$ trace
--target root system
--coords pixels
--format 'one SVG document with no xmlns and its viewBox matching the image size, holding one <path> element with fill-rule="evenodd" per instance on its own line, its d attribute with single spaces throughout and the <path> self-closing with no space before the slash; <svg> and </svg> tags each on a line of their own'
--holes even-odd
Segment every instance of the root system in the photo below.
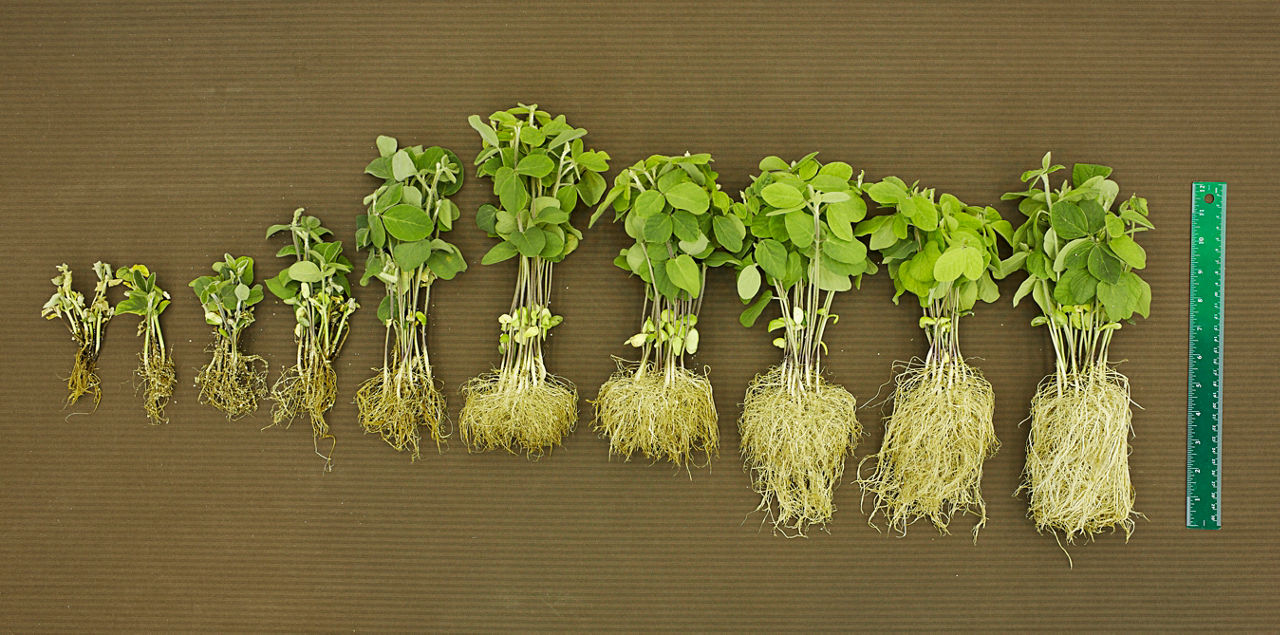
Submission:
<svg viewBox="0 0 1280 635">
<path fill-rule="evenodd" d="M 384 441 L 397 450 L 410 452 L 411 461 L 420 458 L 421 429 L 426 429 L 439 451 L 449 434 L 445 398 L 429 379 L 407 380 L 399 373 L 378 369 L 378 373 L 363 383 L 357 392 L 355 401 L 360 423 L 366 433 L 378 433 Z"/>
<path fill-rule="evenodd" d="M 222 335 L 217 335 L 209 350 L 212 354 L 212 360 L 197 373 L 194 384 L 200 389 L 199 398 L 200 403 L 214 406 L 226 414 L 228 420 L 237 420 L 257 410 L 259 400 L 267 395 L 267 363 L 261 356 L 244 354 L 238 351 L 231 339 Z"/>
<path fill-rule="evenodd" d="M 925 517 L 943 534 L 949 534 L 948 528 L 955 514 L 971 514 L 979 518 L 973 529 L 974 539 L 986 521 L 986 506 L 980 491 L 984 461 L 995 453 L 999 446 L 993 427 L 994 392 L 981 373 L 955 356 L 943 363 L 917 361 L 908 365 L 896 378 L 892 413 L 885 421 L 885 435 L 879 453 L 866 457 L 859 465 L 859 484 L 863 489 L 864 504 L 869 495 L 873 501 L 869 521 L 875 527 L 877 516 L 882 516 L 887 529 L 905 534 L 907 526 Z M 869 476 L 862 478 L 862 465 L 870 461 L 875 468 Z"/>
<path fill-rule="evenodd" d="M 851 455 L 862 429 L 856 417 L 856 400 L 848 391 L 817 376 L 798 382 L 783 364 L 755 378 L 748 388 L 739 425 L 745 468 L 751 472 L 753 489 L 762 497 L 757 510 L 765 513 L 777 531 L 789 536 L 803 535 L 813 525 L 823 526 L 834 514 L 833 493 L 842 476 L 846 458 Z"/>
<path fill-rule="evenodd" d="M 647 364 L 638 367 L 622 368 L 601 386 L 595 403 L 595 429 L 609 438 L 611 455 L 616 454 L 628 460 L 636 453 L 652 461 L 667 460 L 678 465 L 706 465 L 718 452 L 718 425 L 711 384 L 706 376 L 681 367 L 663 372 Z"/>
<path fill-rule="evenodd" d="M 1082 538 L 1093 539 L 1098 532 L 1121 529 L 1128 539 L 1134 527 L 1134 490 L 1131 483 L 1128 462 L 1132 412 L 1127 378 L 1102 364 L 1092 369 L 1045 378 L 1032 401 L 1026 463 L 1019 492 L 1027 492 L 1029 499 L 1029 515 L 1040 532 L 1048 531 L 1065 538 L 1069 545 Z"/>
<path fill-rule="evenodd" d="M 465 399 L 459 422 L 460 437 L 470 451 L 487 451 L 499 448 L 515 454 L 523 451 L 529 458 L 536 459 L 549 452 L 574 428 L 577 420 L 577 393 L 573 385 L 565 380 L 549 375 L 537 382 L 520 382 L 513 375 L 494 372 L 471 379 L 462 389 Z"/>
<path fill-rule="evenodd" d="M 324 415 L 336 402 L 336 374 L 328 360 L 304 366 L 292 366 L 282 373 L 271 390 L 271 398 L 276 402 L 272 412 L 273 424 L 287 428 L 296 417 L 306 414 L 312 424 L 313 440 L 316 454 L 325 460 L 325 471 L 332 471 L 332 455 L 337 439 L 331 434 Z M 329 445 L 326 452 L 321 450 L 325 444 Z"/>
<path fill-rule="evenodd" d="M 87 394 L 92 395 L 94 410 L 98 407 L 101 397 L 101 382 L 97 372 L 97 352 L 92 343 L 82 343 L 78 348 L 70 375 L 67 380 L 68 396 L 64 405 L 70 406 L 78 402 L 80 398 Z"/>
<path fill-rule="evenodd" d="M 169 423 L 164 410 L 174 392 L 176 381 L 175 367 L 171 358 L 156 349 L 139 355 L 141 363 L 136 373 L 141 381 L 141 390 L 143 394 L 143 406 L 150 423 L 154 425 Z"/>
</svg>

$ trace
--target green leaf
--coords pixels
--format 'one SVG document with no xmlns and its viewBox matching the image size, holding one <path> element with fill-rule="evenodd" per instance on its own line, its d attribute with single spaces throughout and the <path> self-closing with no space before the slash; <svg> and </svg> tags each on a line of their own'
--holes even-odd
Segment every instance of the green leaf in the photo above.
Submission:
<svg viewBox="0 0 1280 635">
<path fill-rule="evenodd" d="M 297 290 L 289 286 L 289 277 L 288 277 L 287 269 L 280 272 L 276 277 L 270 278 L 264 281 L 269 291 L 277 297 L 283 300 L 287 300 L 293 297 L 297 294 Z"/>
<path fill-rule="evenodd" d="M 451 280 L 459 273 L 466 270 L 468 264 L 457 250 L 441 249 L 434 249 L 427 261 L 427 265 L 431 272 L 441 279 L 446 280 Z"/>
<path fill-rule="evenodd" d="M 1053 290 L 1053 297 L 1059 303 L 1065 305 L 1082 305 L 1088 303 L 1094 298 L 1098 281 L 1087 270 L 1068 270 L 1058 281 Z"/>
<path fill-rule="evenodd" d="M 1072 176 L 1073 187 L 1078 187 L 1094 176 L 1108 177 L 1112 172 L 1112 168 L 1106 166 L 1094 164 L 1077 163 L 1073 165 Z"/>
<path fill-rule="evenodd" d="M 1060 272 L 1070 269 L 1077 269 L 1087 267 L 1089 256 L 1095 246 L 1095 242 L 1089 237 L 1081 237 L 1069 241 L 1059 252 L 1055 259 L 1054 270 Z"/>
<path fill-rule="evenodd" d="M 290 279 L 300 282 L 311 283 L 320 282 L 323 278 L 322 273 L 317 265 L 310 261 L 299 261 L 290 266 L 287 271 Z"/>
<path fill-rule="evenodd" d="M 771 239 L 765 239 L 757 243 L 754 250 L 755 260 L 766 273 L 775 279 L 781 280 L 786 278 L 787 268 L 787 252 L 785 247 L 778 241 Z"/>
<path fill-rule="evenodd" d="M 788 184 L 779 182 L 775 182 L 764 187 L 760 192 L 761 196 L 770 206 L 781 209 L 798 207 L 803 205 L 805 201 L 803 196 L 798 189 Z"/>
<path fill-rule="evenodd" d="M 496 221 L 497 208 L 490 204 L 482 204 L 477 213 L 477 226 L 487 234 L 492 234 L 496 233 L 495 223 Z"/>
<path fill-rule="evenodd" d="M 291 225 L 283 224 L 274 224 L 269 226 L 267 230 L 266 237 L 270 237 L 273 235 L 282 231 L 288 231 L 291 229 Z"/>
<path fill-rule="evenodd" d="M 975 280 L 981 275 L 983 268 L 983 260 L 981 252 L 975 248 L 967 246 L 957 247 L 953 246 L 942 253 L 934 264 L 933 275 L 936 280 L 943 282 L 951 282 L 963 276 L 968 279 Z"/>
<path fill-rule="evenodd" d="M 1119 237 L 1112 239 L 1108 244 L 1112 252 L 1131 267 L 1135 269 L 1141 269 L 1145 268 L 1146 262 L 1146 252 L 1131 236 L 1123 235 Z"/>
<path fill-rule="evenodd" d="M 713 231 L 718 243 L 734 253 L 740 250 L 746 234 L 746 227 L 738 217 L 731 215 L 715 216 L 712 221 Z"/>
<path fill-rule="evenodd" d="M 1071 240 L 1089 235 L 1089 222 L 1081 208 L 1075 204 L 1068 201 L 1058 201 L 1053 204 L 1050 214 L 1050 224 L 1060 239 Z"/>
<path fill-rule="evenodd" d="M 399 144 L 395 138 L 383 135 L 379 135 L 376 139 L 376 145 L 382 157 L 387 157 L 396 153 Z"/>
<path fill-rule="evenodd" d="M 1026 295 L 1030 294 L 1038 279 L 1034 277 L 1028 277 L 1020 284 L 1013 297 L 1012 304 L 1016 307 L 1022 298 L 1023 299 Z"/>
<path fill-rule="evenodd" d="M 776 156 L 767 156 L 758 163 L 758 168 L 761 172 L 780 171 L 786 171 L 790 169 L 790 165 L 784 160 Z"/>
<path fill-rule="evenodd" d="M 867 250 L 865 244 L 856 239 L 844 240 L 832 238 L 825 241 L 821 244 L 822 253 L 837 261 L 850 264 L 862 263 L 867 258 Z"/>
<path fill-rule="evenodd" d="M 562 131 L 546 146 L 548 150 L 556 148 L 564 144 L 586 135 L 587 131 L 581 128 Z"/>
<path fill-rule="evenodd" d="M 541 178 L 551 173 L 555 166 L 554 162 L 546 154 L 530 154 L 521 159 L 515 169 L 515 173 L 536 178 Z"/>
<path fill-rule="evenodd" d="M 393 155 L 391 160 L 393 177 L 398 181 L 402 181 L 412 176 L 417 173 L 417 169 L 412 159 L 405 150 L 399 150 Z"/>
<path fill-rule="evenodd" d="M 739 318 L 740 324 L 750 329 L 773 298 L 772 290 L 766 289 L 757 299 L 742 312 Z"/>
<path fill-rule="evenodd" d="M 665 198 L 674 208 L 688 211 L 695 214 L 701 214 L 707 211 L 710 203 L 710 199 L 707 193 L 703 188 L 692 182 L 685 182 L 674 186 L 665 192 Z"/>
<path fill-rule="evenodd" d="M 668 277 L 677 287 L 689 293 L 691 297 L 697 298 L 701 289 L 701 280 L 698 266 L 688 254 L 682 254 L 665 262 L 665 266 Z"/>
<path fill-rule="evenodd" d="M 250 288 L 242 283 L 235 286 L 234 294 L 238 301 L 243 302 L 249 298 L 250 292 Z"/>
<path fill-rule="evenodd" d="M 531 146 L 540 146 L 545 140 L 545 133 L 541 130 L 532 126 L 528 126 L 521 129 L 520 134 L 520 141 Z"/>
<path fill-rule="evenodd" d="M 594 205 L 600 201 L 606 189 L 607 185 L 603 177 L 595 172 L 584 172 L 581 179 L 577 185 L 577 192 L 583 203 L 589 206 Z"/>
<path fill-rule="evenodd" d="M 697 240 L 702 234 L 698 220 L 692 213 L 684 211 L 677 211 L 671 214 L 673 233 L 679 240 L 690 241 Z"/>
<path fill-rule="evenodd" d="M 1094 277 L 1100 280 L 1112 283 L 1117 282 L 1123 272 L 1123 262 L 1107 247 L 1098 247 L 1091 251 L 1088 258 L 1088 271 Z"/>
<path fill-rule="evenodd" d="M 416 241 L 427 237 L 434 229 L 434 224 L 425 211 L 418 207 L 406 204 L 400 204 L 391 208 L 381 215 L 382 224 L 391 236 L 402 241 Z"/>
<path fill-rule="evenodd" d="M 471 115 L 468 119 L 468 123 L 479 133 L 485 143 L 490 146 L 498 147 L 499 143 L 497 135 L 493 128 L 483 122 L 478 115 Z"/>
<path fill-rule="evenodd" d="M 514 213 L 525 208 L 529 201 L 529 195 L 523 183 L 517 174 L 511 168 L 503 167 L 498 170 L 494 177 L 495 192 L 499 195 L 501 206 L 506 210 Z"/>
<path fill-rule="evenodd" d="M 744 300 L 748 300 L 756 295 L 759 291 L 762 279 L 759 271 L 756 265 L 752 264 L 745 267 L 737 273 L 737 291 L 740 298 Z"/>
<path fill-rule="evenodd" d="M 389 179 L 392 177 L 390 157 L 380 157 L 371 161 L 365 168 L 365 172 L 380 179 Z"/>
<path fill-rule="evenodd" d="M 1122 237 L 1125 233 L 1125 225 L 1123 220 L 1115 214 L 1107 213 L 1105 219 L 1107 233 L 1108 237 L 1112 239 Z"/>
<path fill-rule="evenodd" d="M 802 249 L 809 247 L 814 242 L 815 234 L 814 219 L 809 213 L 798 211 L 784 215 L 787 231 L 794 245 Z"/>
<path fill-rule="evenodd" d="M 666 201 L 662 193 L 656 190 L 646 190 L 637 196 L 633 204 L 633 211 L 641 217 L 647 218 L 660 212 L 665 208 Z"/>
<path fill-rule="evenodd" d="M 817 287 L 822 290 L 840 292 L 849 291 L 852 287 L 852 282 L 850 276 L 842 274 L 834 270 L 828 265 L 828 261 L 823 259 L 817 268 L 817 279 L 815 282 Z"/>
<path fill-rule="evenodd" d="M 1098 202 L 1093 200 L 1085 200 L 1080 203 L 1079 207 L 1085 218 L 1086 222 L 1086 229 L 1089 234 L 1096 233 L 1105 228 L 1105 220 L 1106 212 Z"/>
<path fill-rule="evenodd" d="M 510 242 L 504 241 L 499 243 L 492 248 L 482 257 L 481 265 L 489 265 L 504 261 L 513 257 L 518 253 L 517 247 Z"/>
<path fill-rule="evenodd" d="M 418 240 L 410 242 L 402 242 L 393 246 L 392 251 L 393 257 L 397 265 L 404 271 L 412 271 L 425 263 L 432 253 L 431 240 Z"/>
<path fill-rule="evenodd" d="M 656 243 L 660 243 L 665 242 L 670 239 L 673 229 L 671 216 L 664 214 L 656 214 L 645 219 L 643 230 L 643 236 L 645 241 Z"/>
<path fill-rule="evenodd" d="M 520 254 L 526 257 L 535 257 L 539 255 L 546 243 L 546 238 L 544 232 L 540 229 L 536 227 L 528 227 L 524 231 L 513 233 L 510 238 L 511 243 L 515 245 Z"/>
<path fill-rule="evenodd" d="M 606 158 L 602 153 L 595 151 L 587 151 L 581 153 L 574 159 L 577 164 L 586 169 L 597 172 L 602 172 L 607 171 L 608 167 Z"/>
<path fill-rule="evenodd" d="M 908 199 L 909 195 L 907 191 L 895 182 L 884 180 L 871 185 L 866 189 L 866 193 L 875 201 L 883 205 L 896 205 Z"/>
</svg>

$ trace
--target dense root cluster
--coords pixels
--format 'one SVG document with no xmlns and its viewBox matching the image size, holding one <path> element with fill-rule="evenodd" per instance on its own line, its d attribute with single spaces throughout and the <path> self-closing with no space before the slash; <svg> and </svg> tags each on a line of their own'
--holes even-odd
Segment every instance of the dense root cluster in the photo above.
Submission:
<svg viewBox="0 0 1280 635">
<path fill-rule="evenodd" d="M 94 410 L 99 405 L 101 398 L 101 382 L 97 372 L 96 362 L 98 353 L 90 342 L 79 345 L 73 364 L 71 372 L 67 380 L 68 396 L 66 402 L 67 407 L 76 403 L 80 398 L 87 394 L 92 395 Z"/>
<path fill-rule="evenodd" d="M 711 384 L 706 376 L 681 367 L 664 372 L 648 366 L 641 368 L 622 368 L 601 386 L 595 403 L 595 429 L 610 438 L 610 453 L 629 458 L 637 453 L 652 461 L 668 460 L 678 465 L 708 463 L 718 452 L 718 425 Z"/>
<path fill-rule="evenodd" d="M 577 420 L 577 393 L 572 383 L 550 376 L 539 382 L 520 382 L 509 374 L 490 373 L 472 379 L 461 389 L 466 399 L 459 420 L 460 437 L 470 451 L 486 451 L 500 448 L 512 453 L 524 452 L 531 458 L 537 458 L 550 451 L 574 428 Z"/>
<path fill-rule="evenodd" d="M 142 362 L 136 371 L 141 383 L 140 389 L 143 395 L 143 407 L 150 423 L 154 425 L 169 423 L 163 411 L 174 392 L 176 381 L 175 367 L 172 359 L 155 349 L 138 355 Z"/>
<path fill-rule="evenodd" d="M 818 377 L 796 389 L 781 365 L 755 378 L 748 387 L 739 424 L 745 468 L 750 471 L 753 488 L 762 498 L 757 510 L 765 512 L 772 520 L 776 530 L 800 536 L 812 525 L 824 525 L 834 514 L 833 493 L 843 474 L 846 457 L 851 455 L 862 429 L 855 416 L 856 400 L 849 392 Z"/>
<path fill-rule="evenodd" d="M 412 461 L 420 458 L 421 429 L 426 429 L 438 451 L 448 436 L 446 402 L 444 397 L 429 379 L 405 380 L 398 373 L 380 370 L 377 374 L 364 382 L 357 392 L 355 402 L 357 406 L 359 422 L 366 433 L 375 433 L 396 450 L 409 452 Z"/>
<path fill-rule="evenodd" d="M 1127 538 L 1133 530 L 1135 493 L 1131 483 L 1128 462 L 1131 428 L 1130 392 L 1127 377 L 1102 366 L 1091 370 L 1046 378 L 1039 387 L 1031 405 L 1031 427 L 1027 444 L 1027 460 L 1018 492 L 1027 492 L 1029 499 L 1029 515 L 1040 532 L 1049 531 L 1064 537 L 1069 544 L 1080 538 L 1090 539 L 1103 530 L 1123 530 Z"/>
<path fill-rule="evenodd" d="M 984 461 L 995 453 L 999 446 L 993 427 L 994 392 L 981 373 L 956 357 L 947 363 L 910 363 L 896 378 L 892 413 L 885 421 L 885 434 L 879 453 L 863 458 L 863 463 L 871 462 L 875 469 L 866 477 L 858 476 L 864 499 L 869 495 L 873 500 L 870 521 L 874 527 L 879 515 L 889 530 L 905 533 L 907 525 L 925 517 L 943 534 L 949 533 L 948 528 L 955 514 L 973 514 L 979 518 L 972 531 L 975 538 L 986 520 L 986 506 L 980 492 Z"/>
<path fill-rule="evenodd" d="M 195 383 L 199 390 L 199 403 L 214 406 L 223 412 L 229 420 L 237 420 L 256 411 L 259 400 L 267 395 L 267 362 L 258 355 L 246 355 L 235 350 L 234 345 L 229 338 L 218 334 L 209 350 L 212 354 L 212 360 L 197 373 Z"/>
<path fill-rule="evenodd" d="M 313 441 L 317 455 L 325 459 L 325 471 L 332 470 L 332 452 L 336 444 L 336 440 L 323 416 L 336 403 L 336 373 L 329 362 L 325 360 L 305 367 L 293 366 L 285 370 L 277 380 L 271 391 L 271 398 L 276 402 L 272 412 L 273 424 L 287 428 L 294 419 L 304 414 L 309 416 L 312 425 Z M 321 451 L 324 444 L 328 444 L 327 451 Z"/>
</svg>

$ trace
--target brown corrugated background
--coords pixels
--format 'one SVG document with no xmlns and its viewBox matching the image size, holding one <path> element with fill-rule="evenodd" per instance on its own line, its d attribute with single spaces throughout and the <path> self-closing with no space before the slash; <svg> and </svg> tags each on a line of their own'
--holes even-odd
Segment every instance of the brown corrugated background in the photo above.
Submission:
<svg viewBox="0 0 1280 635">
<path fill-rule="evenodd" d="M 977 4 L 571 3 L 246 4 L 9 2 L 0 7 L 0 202 L 4 232 L 0 444 L 0 626 L 9 629 L 357 629 L 638 628 L 707 629 L 1275 627 L 1277 575 L 1276 268 L 1280 8 L 1274 3 L 1021 3 L 999 11 Z M 787 541 L 762 528 L 738 455 L 737 406 L 749 377 L 777 360 L 765 332 L 739 328 L 729 277 L 715 275 L 703 317 L 702 363 L 711 365 L 721 417 L 722 455 L 708 472 L 612 461 L 585 421 L 555 454 L 537 463 L 504 454 L 468 455 L 458 444 L 413 464 L 356 428 L 350 395 L 380 358 L 381 329 L 369 307 L 361 311 L 339 367 L 341 398 L 330 419 L 339 438 L 335 472 L 322 475 L 305 426 L 261 432 L 266 413 L 232 424 L 198 403 L 190 385 L 209 335 L 186 284 L 226 250 L 259 258 L 262 273 L 278 270 L 263 229 L 304 204 L 349 242 L 370 178 L 361 174 L 380 132 L 474 156 L 479 141 L 464 119 L 518 102 L 535 102 L 590 130 L 589 142 L 625 164 L 652 153 L 712 152 L 727 190 L 740 190 L 764 153 L 794 158 L 813 149 L 880 175 L 919 179 L 971 202 L 993 202 L 1050 148 L 1059 160 L 1110 163 L 1123 190 L 1147 196 L 1158 231 L 1145 236 L 1154 298 L 1152 318 L 1120 333 L 1114 347 L 1138 403 L 1132 470 L 1143 520 L 1128 544 L 1114 535 L 1074 551 L 1073 570 L 1051 537 L 1036 535 L 1013 491 L 1021 465 L 1026 403 L 1052 356 L 1027 307 L 985 306 L 967 324 L 965 346 L 995 385 L 1002 452 L 988 463 L 985 485 L 992 517 L 978 544 L 917 525 L 904 540 L 880 535 L 866 525 L 854 485 L 841 487 L 830 532 Z M 1224 530 L 1200 533 L 1182 528 L 1189 183 L 1195 179 L 1230 182 Z M 61 382 L 74 350 L 61 326 L 38 319 L 56 263 L 71 263 L 85 285 L 94 259 L 150 264 L 177 299 L 163 320 L 181 375 L 168 426 L 146 426 L 130 384 L 138 343 L 131 318 L 112 323 L 101 362 L 106 394 L 96 414 L 66 418 Z M 557 269 L 556 310 L 566 316 L 550 347 L 550 366 L 592 397 L 635 327 L 642 288 L 609 264 L 625 237 L 617 226 L 589 231 L 582 250 Z M 512 267 L 477 264 L 489 241 L 469 222 L 453 233 L 473 267 L 433 296 L 432 358 L 457 410 L 456 386 L 495 362 L 496 317 L 509 303 Z M 830 334 L 830 372 L 865 403 L 889 377 L 891 362 L 920 352 L 914 311 L 891 304 L 883 276 L 837 301 L 842 319 Z M 278 368 L 292 356 L 290 315 L 268 299 L 249 345 Z M 472 179 L 455 200 L 469 213 L 488 198 L 487 183 Z M 879 443 L 878 413 L 868 408 L 860 457 Z"/>
</svg>

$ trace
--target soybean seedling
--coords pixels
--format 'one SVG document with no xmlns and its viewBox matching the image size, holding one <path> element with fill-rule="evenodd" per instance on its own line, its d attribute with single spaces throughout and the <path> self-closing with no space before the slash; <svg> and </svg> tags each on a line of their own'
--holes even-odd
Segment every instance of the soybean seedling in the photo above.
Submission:
<svg viewBox="0 0 1280 635">
<path fill-rule="evenodd" d="M 229 420 L 236 420 L 256 411 L 259 399 L 267 395 L 267 362 L 259 356 L 246 354 L 240 350 L 243 331 L 255 321 L 253 307 L 264 298 L 262 285 L 254 283 L 254 260 L 248 256 L 235 257 L 225 253 L 223 261 L 211 264 L 214 274 L 198 277 L 189 283 L 203 307 L 206 323 L 214 327 L 213 341 L 207 350 L 212 354 L 211 361 L 198 372 L 195 379 L 201 403 L 211 405 L 223 412 Z"/>
<path fill-rule="evenodd" d="M 447 416 L 445 399 L 433 379 L 427 347 L 427 331 L 430 290 L 436 279 L 450 280 L 467 267 L 458 247 L 440 238 L 460 216 L 460 210 L 448 197 L 461 189 L 464 171 L 455 153 L 444 148 L 415 146 L 400 148 L 395 138 L 380 135 L 375 141 L 380 154 L 365 170 L 384 182 L 364 199 L 368 211 L 357 218 L 356 247 L 370 251 L 360 283 L 364 285 L 377 278 L 386 289 L 376 314 L 386 329 L 383 366 L 359 388 L 356 398 L 360 422 L 366 433 L 376 433 L 395 449 L 409 452 L 412 461 L 419 458 L 420 427 L 427 430 L 438 449 L 449 433 L 443 427 Z"/>
<path fill-rule="evenodd" d="M 271 397 L 276 403 L 273 409 L 273 424 L 286 427 L 293 419 L 305 414 L 311 421 L 315 453 L 325 460 L 324 469 L 331 472 L 333 450 L 337 442 L 323 416 L 336 401 L 336 374 L 332 365 L 348 334 L 349 318 L 358 308 L 346 276 L 352 271 L 352 264 L 343 254 L 341 241 L 323 241 L 331 233 L 316 217 L 304 214 L 304 208 L 297 208 L 289 224 L 272 225 L 267 232 L 267 238 L 279 232 L 288 232 L 292 242 L 279 250 L 276 257 L 295 258 L 293 263 L 265 282 L 269 291 L 293 309 L 296 322 L 294 333 L 297 349 L 295 364 L 283 371 L 271 390 Z M 321 451 L 321 442 L 328 442 L 327 453 Z"/>
<path fill-rule="evenodd" d="M 866 246 L 854 236 L 854 224 L 864 218 L 867 206 L 861 197 L 862 177 L 844 162 L 818 163 L 814 153 L 790 163 L 771 155 L 759 164 L 760 172 L 732 210 L 751 230 L 735 263 L 739 297 L 749 304 L 739 320 L 749 328 L 768 305 L 776 301 L 781 315 L 769 323 L 769 331 L 780 333 L 772 343 L 783 350 L 783 362 L 757 377 L 749 384 L 739 424 L 745 467 L 750 471 L 754 490 L 762 497 L 757 510 L 772 518 L 775 530 L 801 536 L 811 525 L 823 525 L 834 513 L 833 493 L 862 429 L 855 416 L 856 400 L 847 390 L 824 379 L 821 365 L 826 328 L 839 319 L 830 311 L 835 294 L 860 286 L 861 276 L 874 273 L 877 267 L 868 260 Z"/>
<path fill-rule="evenodd" d="M 550 311 L 553 266 L 577 248 L 582 233 L 571 225 L 570 218 L 579 201 L 591 206 L 599 202 L 607 186 L 600 174 L 608 169 L 608 153 L 585 149 L 581 138 L 588 131 L 568 125 L 562 115 L 555 117 L 533 105 L 522 105 L 490 114 L 487 123 L 474 115 L 468 120 L 481 136 L 483 147 L 476 159 L 479 175 L 491 178 L 500 206 L 482 205 L 477 214 L 477 225 L 499 242 L 482 257 L 482 264 L 489 265 L 518 257 L 517 281 L 510 311 L 499 318 L 501 365 L 490 373 L 471 379 L 463 388 L 465 399 L 459 426 L 461 438 L 470 450 L 504 449 L 537 458 L 554 447 L 573 429 L 577 418 L 577 393 L 572 383 L 548 373 L 543 360 L 543 343 L 562 318 Z"/>
<path fill-rule="evenodd" d="M 114 309 L 115 314 L 134 314 L 142 318 L 136 335 L 144 338 L 139 367 L 136 372 L 142 383 L 144 409 L 151 424 L 162 424 L 168 422 L 164 409 L 173 393 L 176 382 L 175 366 L 166 348 L 159 317 L 171 302 L 169 293 L 157 286 L 157 274 L 151 273 L 145 265 L 136 264 L 131 267 L 117 270 L 117 278 L 126 288 L 126 297 L 119 302 Z"/>
<path fill-rule="evenodd" d="M 978 302 L 994 303 L 1000 295 L 994 278 L 1001 273 L 997 238 L 1008 240 L 1013 228 L 993 207 L 968 206 L 951 194 L 941 194 L 889 177 L 866 188 L 870 199 L 895 211 L 859 222 L 854 235 L 870 236 L 870 246 L 880 254 L 895 287 L 894 303 L 905 293 L 917 299 L 924 315 L 918 320 L 929 348 L 926 356 L 902 364 L 895 380 L 892 414 L 885 419 L 885 435 L 879 452 L 862 460 L 872 462 L 874 469 L 865 479 L 859 473 L 859 484 L 874 501 L 870 521 L 874 527 L 876 515 L 882 514 L 887 527 L 905 534 L 907 525 L 925 517 L 944 535 L 955 514 L 974 514 L 978 519 L 973 529 L 974 539 L 986 520 L 986 506 L 981 493 L 982 465 L 999 448 L 993 425 L 994 391 L 981 372 L 967 363 L 960 350 L 959 319 L 971 313 Z"/>
<path fill-rule="evenodd" d="M 42 315 L 47 319 L 62 318 L 78 348 L 67 382 L 68 395 L 66 405 L 75 404 L 84 394 L 91 394 L 95 411 L 101 399 L 101 384 L 96 365 L 105 328 L 114 313 L 107 298 L 108 289 L 120 283 L 113 275 L 112 266 L 99 260 L 92 266 L 98 279 L 92 300 L 87 303 L 84 295 L 72 288 L 72 272 L 66 263 L 57 266 L 58 275 L 51 280 L 56 289 L 54 293 L 42 308 Z"/>
<path fill-rule="evenodd" d="M 1132 417 L 1129 380 L 1111 366 L 1108 355 L 1110 341 L 1125 320 L 1150 314 L 1151 287 L 1135 272 L 1146 266 L 1146 254 L 1134 237 L 1151 228 L 1146 200 L 1135 195 L 1113 207 L 1120 189 L 1107 166 L 1075 163 L 1070 178 L 1054 191 L 1049 175 L 1065 167 L 1052 164 L 1049 152 L 1044 155 L 1041 167 L 1022 174 L 1027 190 L 1004 194 L 1005 199 L 1019 200 L 1019 210 L 1028 217 L 1011 238 L 1015 251 L 1005 267 L 1028 273 L 1013 299 L 1015 305 L 1029 294 L 1042 312 L 1031 324 L 1047 328 L 1055 350 L 1055 372 L 1042 381 L 1032 401 L 1026 463 L 1018 491 L 1029 495 L 1029 514 L 1040 532 L 1049 531 L 1071 543 L 1109 529 L 1123 529 L 1127 539 L 1134 527 L 1134 493 L 1128 466 Z"/>
<path fill-rule="evenodd" d="M 595 405 L 595 428 L 610 439 L 610 453 L 630 458 L 635 452 L 651 460 L 667 459 L 678 465 L 690 464 L 699 453 L 706 464 L 718 450 L 718 426 L 712 387 L 705 373 L 687 369 L 685 356 L 696 353 L 699 341 L 698 322 L 710 259 L 723 264 L 731 253 L 740 252 L 746 229 L 741 219 L 729 212 L 733 200 L 719 188 L 709 153 L 674 157 L 654 155 L 622 171 L 592 219 L 592 224 L 610 205 L 615 211 L 615 221 L 623 220 L 626 233 L 636 242 L 615 257 L 615 265 L 646 283 L 642 330 L 626 342 L 641 351 L 639 363 L 620 364 L 617 372 L 601 386 Z"/>
</svg>

